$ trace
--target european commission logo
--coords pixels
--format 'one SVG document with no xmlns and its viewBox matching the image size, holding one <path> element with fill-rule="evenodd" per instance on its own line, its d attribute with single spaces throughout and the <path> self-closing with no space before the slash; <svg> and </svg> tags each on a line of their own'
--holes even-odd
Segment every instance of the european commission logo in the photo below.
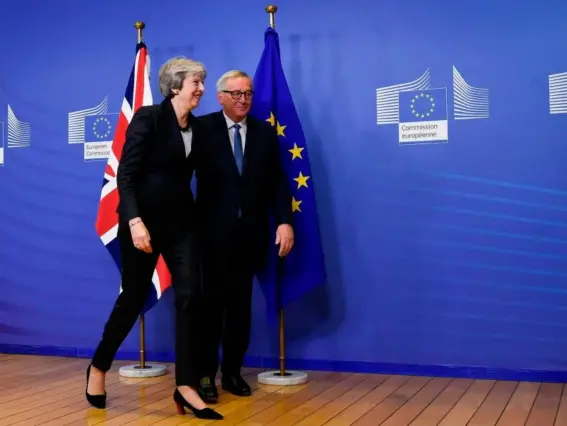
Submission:
<svg viewBox="0 0 567 426">
<path fill-rule="evenodd" d="M 11 106 L 7 105 L 7 118 L 6 122 L 0 121 L 0 166 L 4 166 L 6 153 L 6 149 L 19 148 L 26 148 L 31 146 L 31 125 L 18 119 Z M 7 138 L 7 144 L 4 142 Z"/>
<path fill-rule="evenodd" d="M 380 88 L 376 89 L 377 109 L 377 125 L 398 124 L 399 145 L 411 145 L 429 143 L 447 143 L 449 139 L 449 127 L 448 96 L 446 87 L 436 88 L 431 87 L 431 74 L 429 69 L 417 79 L 410 82 Z M 453 120 L 462 120 L 489 119 L 489 89 L 470 86 L 457 69 L 453 65 Z"/>
<path fill-rule="evenodd" d="M 83 144 L 84 161 L 107 160 L 110 154 L 119 114 L 117 113 L 108 113 L 108 97 L 105 97 L 99 105 L 91 108 L 70 112 L 68 118 L 68 144 Z"/>
<path fill-rule="evenodd" d="M 399 93 L 399 103 L 400 107 L 399 122 L 399 143 L 447 142 L 448 140 L 447 96 L 445 87 L 440 89 L 428 89 L 415 91 L 405 91 Z"/>
</svg>

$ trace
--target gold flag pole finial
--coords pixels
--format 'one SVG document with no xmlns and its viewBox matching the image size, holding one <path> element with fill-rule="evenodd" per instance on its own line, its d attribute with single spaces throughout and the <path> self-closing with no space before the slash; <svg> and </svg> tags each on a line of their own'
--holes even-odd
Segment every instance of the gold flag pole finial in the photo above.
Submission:
<svg viewBox="0 0 567 426">
<path fill-rule="evenodd" d="M 145 23 L 141 21 L 136 21 L 134 25 L 134 26 L 137 31 L 138 43 L 141 43 L 142 41 L 142 32 L 145 27 Z"/>
<path fill-rule="evenodd" d="M 270 27 L 274 29 L 275 29 L 275 13 L 277 12 L 278 8 L 276 5 L 268 5 L 265 10 L 269 14 L 270 20 Z"/>
</svg>

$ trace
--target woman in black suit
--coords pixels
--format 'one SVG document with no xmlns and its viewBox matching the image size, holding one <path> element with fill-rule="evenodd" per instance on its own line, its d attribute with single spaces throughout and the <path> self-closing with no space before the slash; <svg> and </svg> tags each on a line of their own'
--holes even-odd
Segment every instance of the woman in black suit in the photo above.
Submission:
<svg viewBox="0 0 567 426">
<path fill-rule="evenodd" d="M 117 175 L 117 182 L 120 200 L 118 209 L 119 221 L 118 235 L 122 261 L 122 290 L 106 323 L 102 337 L 87 371 L 86 397 L 90 404 L 98 408 L 106 407 L 105 374 L 109 369 L 119 347 L 132 328 L 145 303 L 158 257 L 162 254 L 171 273 L 176 307 L 176 388 L 174 398 L 179 414 L 185 413 L 184 407 L 189 408 L 198 418 L 223 419 L 220 414 L 207 407 L 196 391 L 200 377 L 196 349 L 199 337 L 194 334 L 200 329 L 197 323 L 200 304 L 200 291 L 199 261 L 196 251 L 195 206 L 190 184 L 194 169 L 191 143 L 196 122 L 191 110 L 197 107 L 204 92 L 205 69 L 202 64 L 182 57 L 176 57 L 164 64 L 159 71 L 159 87 L 166 100 L 159 105 L 141 107 L 134 115 L 127 129 L 125 143 Z"/>
</svg>

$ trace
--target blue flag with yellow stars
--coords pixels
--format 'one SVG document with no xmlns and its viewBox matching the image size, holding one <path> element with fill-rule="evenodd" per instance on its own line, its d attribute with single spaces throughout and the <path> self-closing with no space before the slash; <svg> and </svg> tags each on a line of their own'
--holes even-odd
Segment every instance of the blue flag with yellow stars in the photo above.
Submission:
<svg viewBox="0 0 567 426">
<path fill-rule="evenodd" d="M 282 261 L 278 261 L 278 249 L 275 245 L 270 250 L 266 269 L 257 274 L 259 281 L 266 298 L 270 317 L 281 308 L 298 299 L 316 286 L 323 284 L 325 277 L 324 265 L 314 192 L 313 180 L 305 138 L 282 67 L 278 34 L 274 29 L 268 28 L 265 34 L 265 46 L 254 77 L 254 98 L 251 113 L 255 118 L 269 122 L 277 131 L 280 147 L 280 158 L 291 189 L 292 197 L 293 225 L 295 240 L 293 249 Z M 275 242 L 275 226 L 273 232 Z"/>
</svg>

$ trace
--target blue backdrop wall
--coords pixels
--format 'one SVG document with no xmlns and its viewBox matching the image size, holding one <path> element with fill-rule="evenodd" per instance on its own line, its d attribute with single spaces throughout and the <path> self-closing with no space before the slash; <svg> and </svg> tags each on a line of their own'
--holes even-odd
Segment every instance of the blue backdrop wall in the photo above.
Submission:
<svg viewBox="0 0 567 426">
<path fill-rule="evenodd" d="M 528 4 L 506 0 L 399 2 L 353 0 L 331 4 L 313 0 L 282 1 L 276 17 L 284 67 L 304 128 L 311 157 L 329 282 L 287 310 L 287 352 L 291 367 L 562 380 L 567 377 L 567 177 L 566 169 L 567 73 L 567 2 L 557 0 Z M 29 0 L 4 5 L 0 20 L 0 141 L 3 153 L 0 181 L 0 351 L 90 356 L 119 289 L 119 274 L 93 229 L 105 161 L 85 161 L 84 143 L 90 136 L 75 121 L 80 112 L 118 114 L 133 59 L 136 37 L 133 21 L 144 20 L 147 26 L 144 35 L 151 54 L 154 96 L 159 102 L 156 80 L 158 66 L 173 55 L 186 55 L 204 61 L 209 71 L 208 90 L 197 114 L 217 110 L 214 82 L 227 69 L 240 68 L 254 74 L 263 46 L 263 33 L 268 23 L 265 0 L 249 0 L 244 6 L 216 0 L 198 3 L 137 1 L 57 2 L 57 6 Z M 149 359 L 171 360 L 173 352 L 173 302 L 169 292 L 146 317 Z M 253 365 L 273 365 L 277 356 L 277 331 L 266 326 L 264 298 L 259 291 L 255 293 L 253 337 L 249 361 Z M 424 120 L 411 116 L 413 95 L 435 94 L 435 128 L 417 131 L 402 122 Z M 138 334 L 135 329 L 122 347 L 120 357 L 137 358 Z M 433 141 L 447 129 L 447 141 Z"/>
</svg>

